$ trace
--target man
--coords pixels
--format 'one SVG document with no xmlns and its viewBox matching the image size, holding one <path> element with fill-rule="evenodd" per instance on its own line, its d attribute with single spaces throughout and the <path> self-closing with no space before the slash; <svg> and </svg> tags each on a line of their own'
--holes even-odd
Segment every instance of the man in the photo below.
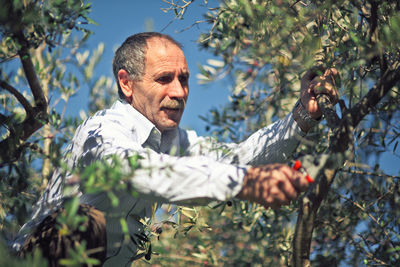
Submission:
<svg viewBox="0 0 400 267">
<path fill-rule="evenodd" d="M 157 33 L 141 33 L 129 37 L 116 52 L 113 63 L 113 71 L 117 81 L 120 98 L 110 109 L 100 111 L 83 123 L 77 130 L 67 153 L 67 164 L 71 169 L 82 168 L 111 155 L 117 155 L 123 160 L 125 169 L 129 171 L 128 157 L 137 154 L 141 156 L 140 162 L 141 168 L 135 171 L 130 180 L 139 196 L 135 197 L 129 192 L 118 192 L 119 205 L 115 208 L 105 193 L 91 194 L 82 194 L 78 187 L 74 187 L 74 193 L 78 194 L 81 205 L 85 208 L 95 208 L 92 216 L 103 223 L 105 219 L 106 243 L 106 255 L 99 257 L 105 266 L 127 266 L 134 255 L 137 247 L 135 239 L 143 230 L 143 225 L 138 221 L 142 218 L 150 217 L 153 203 L 203 204 L 213 200 L 225 201 L 235 197 L 244 200 L 250 200 L 268 207 L 275 208 L 287 204 L 307 188 L 308 182 L 303 174 L 282 163 L 296 149 L 300 139 L 314 125 L 321 116 L 315 97 L 316 93 L 314 89 L 318 87 L 318 93 L 328 94 L 334 102 L 338 101 L 332 78 L 338 72 L 332 68 L 319 77 L 311 71 L 302 78 L 301 97 L 294 109 L 286 118 L 256 132 L 245 141 L 239 144 L 220 144 L 211 139 L 197 136 L 195 132 L 180 129 L 179 124 L 189 93 L 188 81 L 189 73 L 185 57 L 180 45 L 169 36 Z M 75 179 L 74 176 L 57 171 L 39 203 L 32 221 L 22 228 L 24 230 L 36 227 L 33 236 L 43 236 L 45 227 L 43 222 L 55 217 L 59 212 L 65 196 L 64 187 Z M 23 246 L 27 251 L 33 247 L 32 238 L 25 234 L 16 243 L 15 248 L 25 243 Z M 128 243 L 124 238 L 120 221 L 121 217 L 126 219 L 132 239 Z M 98 211 L 105 216 L 99 219 Z"/>
</svg>

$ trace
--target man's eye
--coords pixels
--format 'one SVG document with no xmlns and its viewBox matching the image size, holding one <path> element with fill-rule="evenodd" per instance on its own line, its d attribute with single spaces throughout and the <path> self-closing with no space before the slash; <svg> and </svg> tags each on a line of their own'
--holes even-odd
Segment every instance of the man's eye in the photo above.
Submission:
<svg viewBox="0 0 400 267">
<path fill-rule="evenodd" d="M 188 81 L 188 75 L 182 75 L 180 76 L 179 77 L 179 81 L 182 83 L 186 84 Z"/>
<path fill-rule="evenodd" d="M 157 81 L 164 84 L 165 83 L 170 83 L 172 81 L 172 77 L 170 76 L 163 76 L 159 78 L 158 77 Z"/>
</svg>

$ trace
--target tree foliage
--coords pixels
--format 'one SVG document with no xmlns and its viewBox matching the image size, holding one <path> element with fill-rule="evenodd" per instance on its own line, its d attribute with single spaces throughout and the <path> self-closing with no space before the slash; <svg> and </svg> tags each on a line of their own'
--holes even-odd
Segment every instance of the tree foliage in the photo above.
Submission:
<svg viewBox="0 0 400 267">
<path fill-rule="evenodd" d="M 207 84 L 221 78 L 231 84 L 230 100 L 223 108 L 216 108 L 203 118 L 207 123 L 206 129 L 224 141 L 241 141 L 257 129 L 285 116 L 292 108 L 299 95 L 300 79 L 304 72 L 315 66 L 336 67 L 341 76 L 336 82 L 341 96 L 340 109 L 334 109 L 334 118 L 323 122 L 311 133 L 294 156 L 310 163 L 307 168 L 309 172 L 318 173 L 316 184 L 295 204 L 275 211 L 267 210 L 248 203 L 234 202 L 232 206 L 222 203 L 213 211 L 201 209 L 206 223 L 212 227 L 211 232 L 194 231 L 181 238 L 161 241 L 163 257 L 154 260 L 164 265 L 174 258 L 183 266 L 189 261 L 197 265 L 256 266 L 310 266 L 357 266 L 366 265 L 395 266 L 400 263 L 399 214 L 399 171 L 393 166 L 380 167 L 382 155 L 390 155 L 389 159 L 395 162 L 399 160 L 399 111 L 400 47 L 397 32 L 400 26 L 400 6 L 398 1 L 351 0 L 331 1 L 284 1 L 224 0 L 216 7 L 209 2 L 203 1 L 208 11 L 205 17 L 210 29 L 199 37 L 199 45 L 216 56 L 200 67 L 199 82 Z M 190 10 L 190 1 L 173 1 L 170 7 L 178 17 Z M 173 244 L 177 251 L 165 250 L 168 244 Z"/>
<path fill-rule="evenodd" d="M 214 109 L 202 118 L 207 122 L 207 130 L 222 141 L 241 141 L 256 130 L 286 115 L 292 108 L 299 95 L 301 75 L 313 66 L 336 67 L 340 73 L 340 80 L 336 80 L 341 98 L 338 108 L 334 109 L 332 123 L 323 122 L 311 132 L 293 157 L 308 161 L 307 171 L 315 173 L 316 183 L 296 203 L 278 210 L 267 210 L 251 203 L 236 201 L 213 203 L 204 208 L 165 207 L 165 214 L 158 214 L 158 219 L 147 225 L 147 235 L 142 237 L 138 257 L 153 264 L 181 266 L 288 266 L 360 266 L 367 265 L 396 266 L 400 264 L 399 170 L 380 165 L 384 156 L 399 159 L 399 122 L 400 36 L 400 5 L 398 1 L 356 0 L 322 1 L 270 0 L 225 0 L 214 6 L 215 2 L 204 0 L 205 19 L 209 26 L 209 30 L 199 36 L 199 46 L 213 54 L 206 65 L 201 66 L 197 81 L 206 84 L 222 78 L 232 87 L 229 102 L 223 107 Z M 88 87 L 91 91 L 90 112 L 109 105 L 117 94 L 109 77 L 95 77 L 93 71 L 103 52 L 102 44 L 92 53 L 81 48 L 89 34 L 82 25 L 92 22 L 87 16 L 91 6 L 78 0 L 58 1 L 13 1 L 1 0 L 0 23 L 1 44 L 0 48 L 1 64 L 0 97 L 2 105 L 0 116 L 1 129 L 0 180 L 0 264 L 43 266 L 39 254 L 34 254 L 26 263 L 10 256 L 5 246 L 25 221 L 55 167 L 62 166 L 61 152 L 82 118 L 67 116 L 64 109 L 79 89 Z M 119 171 L 117 161 L 110 165 L 96 163 L 80 173 L 84 190 L 108 190 L 110 199 L 119 202 L 109 184 L 119 185 L 121 190 L 132 190 L 129 182 Z M 93 262 L 82 244 L 63 263 L 70 266 Z M 190 10 L 192 1 L 165 1 L 180 19 Z M 65 232 L 83 219 L 75 215 L 76 202 L 71 201 L 69 216 L 60 222 L 66 224 Z M 137 167 L 137 159 L 131 159 L 133 170 Z M 121 220 L 122 230 L 127 223 Z"/>
<path fill-rule="evenodd" d="M 84 26 L 89 23 L 93 23 L 88 17 L 90 4 L 79 0 L 57 1 L 6 1 L 1 1 L 0 24 L 1 41 L 0 46 L 0 94 L 1 104 L 0 121 L 1 125 L 0 180 L 0 261 L 0 266 L 44 266 L 40 254 L 35 254 L 26 262 L 13 258 L 6 247 L 32 212 L 32 206 L 39 198 L 55 168 L 63 165 L 61 158 L 63 149 L 71 138 L 78 124 L 88 115 L 82 110 L 79 117 L 67 115 L 66 109 L 76 93 L 80 90 L 87 89 L 91 91 L 91 106 L 89 110 L 95 110 L 112 100 L 113 93 L 96 101 L 92 98 L 100 97 L 112 88 L 112 79 L 105 77 L 95 77 L 94 70 L 103 53 L 104 45 L 100 44 L 91 52 L 82 48 L 90 33 Z M 71 266 L 92 261 L 89 257 L 81 257 L 85 250 L 81 243 L 67 265 Z M 69 217 L 61 220 L 67 227 L 73 227 L 82 219 L 70 212 Z"/>
</svg>

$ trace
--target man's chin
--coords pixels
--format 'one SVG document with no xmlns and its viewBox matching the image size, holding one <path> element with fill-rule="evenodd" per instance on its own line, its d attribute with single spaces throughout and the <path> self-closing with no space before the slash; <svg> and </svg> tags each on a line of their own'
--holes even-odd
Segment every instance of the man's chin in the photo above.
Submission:
<svg viewBox="0 0 400 267">
<path fill-rule="evenodd" d="M 160 123 L 157 125 L 156 126 L 161 132 L 176 129 L 179 125 L 179 121 L 177 121 L 169 119 L 168 121 L 161 123 Z"/>
</svg>

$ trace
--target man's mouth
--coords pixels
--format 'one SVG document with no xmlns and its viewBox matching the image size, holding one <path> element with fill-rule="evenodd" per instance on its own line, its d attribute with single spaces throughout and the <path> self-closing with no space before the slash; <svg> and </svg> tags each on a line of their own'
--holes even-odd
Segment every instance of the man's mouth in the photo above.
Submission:
<svg viewBox="0 0 400 267">
<path fill-rule="evenodd" d="M 183 99 L 164 99 L 161 104 L 161 108 L 163 109 L 172 110 L 180 110 L 185 108 L 185 100 Z"/>
</svg>

